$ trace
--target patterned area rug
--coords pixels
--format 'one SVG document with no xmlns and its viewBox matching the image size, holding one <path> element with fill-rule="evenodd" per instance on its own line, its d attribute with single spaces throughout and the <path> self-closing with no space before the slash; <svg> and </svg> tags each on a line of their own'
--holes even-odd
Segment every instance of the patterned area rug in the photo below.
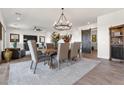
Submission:
<svg viewBox="0 0 124 93">
<path fill-rule="evenodd" d="M 30 70 L 30 61 L 22 62 L 20 63 L 10 64 L 10 68 L 8 84 L 25 85 L 71 85 L 73 84 L 94 68 L 96 66 L 101 62 L 99 61 L 87 59 L 83 59 L 85 58 L 81 59 L 75 62 L 62 63 L 61 66 L 60 70 L 56 68 L 55 69 L 51 69 L 46 65 L 42 64 L 44 63 L 39 63 L 37 66 L 36 74 L 33 74 L 33 70 Z M 56 63 L 55 65 L 57 65 Z"/>
</svg>

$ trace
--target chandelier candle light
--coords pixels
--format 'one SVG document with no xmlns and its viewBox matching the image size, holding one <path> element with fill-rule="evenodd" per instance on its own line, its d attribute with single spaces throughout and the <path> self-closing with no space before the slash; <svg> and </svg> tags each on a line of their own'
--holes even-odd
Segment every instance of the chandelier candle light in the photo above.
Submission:
<svg viewBox="0 0 124 93">
<path fill-rule="evenodd" d="M 64 8 L 61 8 L 62 12 L 60 16 L 58 21 L 53 24 L 54 29 L 62 31 L 69 30 L 72 28 L 72 23 L 70 23 L 67 19 L 64 14 Z"/>
</svg>

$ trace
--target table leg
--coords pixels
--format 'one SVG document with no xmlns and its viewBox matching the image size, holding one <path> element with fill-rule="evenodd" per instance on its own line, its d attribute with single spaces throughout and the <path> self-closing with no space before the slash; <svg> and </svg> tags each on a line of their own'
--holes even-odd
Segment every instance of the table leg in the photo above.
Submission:
<svg viewBox="0 0 124 93">
<path fill-rule="evenodd" d="M 52 64 L 53 66 L 52 61 L 52 57 L 50 57 L 50 61 L 48 62 L 49 68 L 52 68 Z"/>
</svg>

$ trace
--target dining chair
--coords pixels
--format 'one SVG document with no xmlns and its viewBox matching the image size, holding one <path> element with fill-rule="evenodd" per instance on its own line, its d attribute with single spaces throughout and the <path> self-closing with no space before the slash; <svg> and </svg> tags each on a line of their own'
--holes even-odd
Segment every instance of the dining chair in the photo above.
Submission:
<svg viewBox="0 0 124 93">
<path fill-rule="evenodd" d="M 45 55 L 38 55 L 37 48 L 36 41 L 32 40 L 29 40 L 28 43 L 29 49 L 31 54 L 31 58 L 32 62 L 31 61 L 30 69 L 32 69 L 33 62 L 34 64 L 35 62 L 34 74 L 35 74 L 37 66 L 38 63 L 43 62 L 47 60 L 50 60 L 50 57 Z"/>
<path fill-rule="evenodd" d="M 73 42 L 75 43 L 71 43 L 70 52 L 69 57 L 71 60 L 75 60 L 76 57 L 77 59 L 78 54 L 80 58 L 80 42 Z"/>
<path fill-rule="evenodd" d="M 46 43 L 46 48 L 49 49 L 54 49 L 54 47 L 53 43 Z"/>
<path fill-rule="evenodd" d="M 60 63 L 63 61 L 68 60 L 68 55 L 69 47 L 69 43 L 59 43 L 58 46 L 57 55 L 56 56 L 56 60 L 58 63 L 58 67 L 60 70 Z"/>
</svg>

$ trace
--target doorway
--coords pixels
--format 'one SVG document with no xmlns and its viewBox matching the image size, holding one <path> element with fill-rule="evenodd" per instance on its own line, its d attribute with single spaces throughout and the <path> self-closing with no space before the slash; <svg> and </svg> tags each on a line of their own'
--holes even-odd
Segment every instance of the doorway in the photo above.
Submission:
<svg viewBox="0 0 124 93">
<path fill-rule="evenodd" d="M 92 58 L 97 58 L 97 28 L 92 28 L 90 29 L 83 30 L 81 31 L 82 35 L 82 51 L 83 57 Z"/>
</svg>

